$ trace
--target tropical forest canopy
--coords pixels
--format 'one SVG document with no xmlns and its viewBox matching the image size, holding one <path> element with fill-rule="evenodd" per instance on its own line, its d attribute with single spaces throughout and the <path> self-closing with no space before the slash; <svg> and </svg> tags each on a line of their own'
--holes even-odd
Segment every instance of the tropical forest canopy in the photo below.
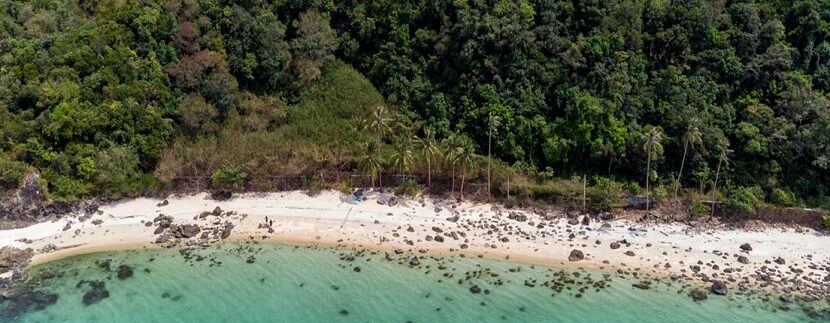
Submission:
<svg viewBox="0 0 830 323">
<path fill-rule="evenodd" d="M 154 187 L 173 177 L 207 175 L 230 163 L 254 173 L 267 169 L 285 173 L 303 172 L 333 159 L 353 164 L 375 134 L 359 125 L 381 104 L 394 112 L 396 134 L 419 135 L 431 128 L 439 139 L 458 134 L 471 139 L 479 155 L 487 155 L 491 119 L 500 120 L 491 140 L 493 157 L 526 173 L 544 172 L 561 177 L 586 174 L 623 181 L 673 183 L 683 162 L 682 186 L 708 191 L 721 164 L 720 185 L 727 188 L 752 188 L 768 200 L 785 205 L 830 206 L 830 0 L 697 1 L 431 0 L 420 1 L 322 0 L 97 0 L 0 1 L 0 185 L 14 188 L 25 173 L 37 169 L 55 197 L 69 198 L 105 194 L 128 194 Z M 649 133 L 660 133 L 649 150 L 643 147 Z"/>
</svg>

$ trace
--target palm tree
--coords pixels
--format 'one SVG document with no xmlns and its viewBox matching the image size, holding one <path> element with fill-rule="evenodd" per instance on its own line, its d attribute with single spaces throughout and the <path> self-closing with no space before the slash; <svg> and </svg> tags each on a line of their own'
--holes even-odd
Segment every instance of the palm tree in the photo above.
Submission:
<svg viewBox="0 0 830 323">
<path fill-rule="evenodd" d="M 425 158 L 427 162 L 428 170 L 428 187 L 432 188 L 431 187 L 431 172 L 432 160 L 437 157 L 441 155 L 441 151 L 439 143 L 435 137 L 435 131 L 429 127 L 424 130 L 424 138 L 415 138 L 415 142 L 421 153 Z"/>
<path fill-rule="evenodd" d="M 463 199 L 463 195 L 465 179 L 467 171 L 470 167 L 470 166 L 478 157 L 475 153 L 474 146 L 471 140 L 467 136 L 462 136 L 456 149 L 456 154 L 458 162 L 461 164 L 462 176 L 460 191 L 460 198 Z"/>
<path fill-rule="evenodd" d="M 702 141 L 702 137 L 701 133 L 696 126 L 693 126 L 685 132 L 683 136 L 684 146 L 684 151 L 682 160 L 679 172 L 676 181 L 674 196 L 676 200 L 679 190 L 680 184 L 680 180 L 682 176 L 684 166 L 687 155 L 688 149 L 691 145 L 693 149 L 693 147 Z"/>
<path fill-rule="evenodd" d="M 719 155 L 719 160 L 716 172 L 716 177 L 713 186 L 712 201 L 712 205 L 711 216 L 714 216 L 716 204 L 717 194 L 717 187 L 721 166 L 724 161 L 728 167 L 728 163 L 729 165 L 728 154 L 734 151 L 727 149 L 724 147 L 721 151 Z"/>
<path fill-rule="evenodd" d="M 491 164 L 492 160 L 491 153 L 492 135 L 497 129 L 500 125 L 500 117 L 492 115 L 492 112 L 489 116 L 488 125 L 488 161 L 487 170 L 488 192 L 488 201 L 491 197 Z"/>
<path fill-rule="evenodd" d="M 460 135 L 454 133 L 447 138 L 442 141 L 442 145 L 444 150 L 444 155 L 446 163 L 451 167 L 452 171 L 451 179 L 452 178 L 451 194 L 454 193 L 455 185 L 455 178 L 456 166 L 459 161 L 458 154 L 458 149 L 461 145 L 461 139 Z"/>
<path fill-rule="evenodd" d="M 364 155 L 359 159 L 359 167 L 365 174 L 371 176 L 373 190 L 375 186 L 375 177 L 380 178 L 383 168 L 383 160 L 381 157 L 380 151 L 376 142 L 370 141 L 366 143 L 366 150 Z M 382 188 L 382 180 L 379 181 Z"/>
<path fill-rule="evenodd" d="M 391 133 L 392 131 L 390 124 L 392 120 L 388 115 L 388 111 L 386 107 L 382 106 L 378 106 L 372 114 L 371 119 L 367 121 L 364 128 L 366 129 L 370 129 L 376 133 L 377 139 L 378 144 L 380 145 L 384 136 L 388 133 Z"/>
<path fill-rule="evenodd" d="M 410 170 L 414 160 L 412 151 L 410 138 L 402 136 L 395 141 L 394 147 L 389 159 L 389 164 L 400 173 L 398 175 L 403 175 Z"/>
<path fill-rule="evenodd" d="M 648 212 L 650 205 L 649 192 L 650 168 L 650 163 L 652 159 L 657 159 L 662 148 L 661 142 L 662 138 L 662 134 L 660 130 L 656 128 L 652 128 L 650 131 L 643 135 L 644 143 L 643 147 L 647 154 L 647 161 L 646 184 L 646 209 Z"/>
</svg>

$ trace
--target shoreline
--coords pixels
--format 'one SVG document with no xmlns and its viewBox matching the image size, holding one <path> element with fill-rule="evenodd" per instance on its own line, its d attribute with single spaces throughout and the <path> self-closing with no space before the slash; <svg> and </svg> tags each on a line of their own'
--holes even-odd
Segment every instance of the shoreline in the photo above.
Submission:
<svg viewBox="0 0 830 323">
<path fill-rule="evenodd" d="M 243 194 L 226 201 L 213 201 L 206 193 L 171 197 L 167 200 L 141 198 L 104 205 L 93 215 L 75 214 L 24 228 L 4 231 L 0 238 L 0 247 L 31 248 L 37 251 L 27 268 L 77 255 L 108 251 L 208 244 L 221 241 L 236 242 L 252 241 L 283 244 L 365 249 L 390 252 L 397 250 L 415 255 L 460 255 L 571 269 L 588 268 L 614 273 L 672 279 L 678 282 L 707 287 L 715 280 L 724 282 L 733 290 L 801 295 L 826 300 L 830 269 L 830 251 L 820 247 L 830 244 L 830 236 L 808 230 L 801 233 L 791 229 L 769 229 L 757 232 L 717 229 L 700 232 L 689 226 L 673 224 L 646 225 L 625 220 L 600 221 L 590 218 L 587 223 L 560 215 L 541 215 L 518 209 L 507 209 L 500 205 L 460 202 L 422 197 L 411 199 L 396 198 L 388 194 L 371 193 L 363 202 L 356 204 L 351 196 L 327 190 L 314 197 L 298 191 L 278 193 Z M 160 214 L 173 218 L 172 225 L 160 235 L 169 234 L 178 224 L 199 225 L 201 233 L 188 239 L 171 239 L 163 243 L 156 243 Z M 574 262 L 568 259 L 572 250 L 580 250 L 585 258 Z M 234 226 L 224 240 L 217 236 L 228 222 Z M 753 251 L 741 251 L 740 244 L 749 243 Z M 274 222 L 272 226 L 265 225 L 265 217 Z M 738 262 L 738 256 L 746 257 L 746 263 Z M 41 253 L 53 245 L 56 250 Z M 380 245 L 381 237 L 387 239 Z"/>
</svg>

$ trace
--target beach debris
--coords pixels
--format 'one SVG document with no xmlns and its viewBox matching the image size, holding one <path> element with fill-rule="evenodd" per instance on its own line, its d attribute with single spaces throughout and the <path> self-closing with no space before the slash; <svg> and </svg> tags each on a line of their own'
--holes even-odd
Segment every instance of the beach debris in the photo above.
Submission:
<svg viewBox="0 0 830 323">
<path fill-rule="evenodd" d="M 63 231 L 67 231 L 71 229 L 73 222 L 71 221 L 67 221 L 67 222 L 63 229 L 61 230 Z"/>
<path fill-rule="evenodd" d="M 749 243 L 745 243 L 739 246 L 742 251 L 748 252 L 753 250 L 753 249 Z"/>
<path fill-rule="evenodd" d="M 470 287 L 469 291 L 474 294 L 478 294 L 481 293 L 481 288 L 477 285 L 472 285 L 474 286 Z"/>
<path fill-rule="evenodd" d="M 728 288 L 726 284 L 721 281 L 717 280 L 712 283 L 711 290 L 714 294 L 721 295 L 727 295 L 728 293 Z"/>
<path fill-rule="evenodd" d="M 584 256 L 583 252 L 577 249 L 575 249 L 571 251 L 568 257 L 568 260 L 572 262 L 584 260 Z"/>
</svg>

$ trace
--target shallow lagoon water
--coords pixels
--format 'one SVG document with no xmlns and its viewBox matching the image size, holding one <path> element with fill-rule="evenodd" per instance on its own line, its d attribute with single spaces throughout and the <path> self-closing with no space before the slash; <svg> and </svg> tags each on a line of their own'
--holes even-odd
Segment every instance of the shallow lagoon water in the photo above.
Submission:
<svg viewBox="0 0 830 323">
<path fill-rule="evenodd" d="M 825 309 L 827 304 L 788 304 L 786 311 L 777 299 L 766 301 L 760 297 L 742 295 L 718 296 L 710 294 L 707 300 L 695 303 L 689 296 L 690 288 L 674 283 L 652 281 L 650 289 L 642 290 L 631 286 L 644 280 L 596 271 L 567 270 L 474 258 L 420 256 L 420 266 L 409 266 L 411 255 L 361 252 L 351 250 L 248 243 L 225 244 L 184 252 L 176 248 L 101 253 L 74 257 L 30 269 L 31 284 L 38 290 L 60 295 L 58 301 L 44 310 L 28 312 L 13 318 L 5 317 L 0 320 L 28 322 L 781 322 L 820 321 L 820 317 L 808 316 L 803 307 Z M 89 306 L 82 301 L 91 286 L 80 281 L 102 281 L 110 296 Z M 119 279 L 116 274 L 120 265 L 133 267 L 133 277 Z M 44 272 L 58 274 L 53 279 L 39 280 Z M 469 289 L 475 284 L 482 291 L 475 295 Z"/>
</svg>

